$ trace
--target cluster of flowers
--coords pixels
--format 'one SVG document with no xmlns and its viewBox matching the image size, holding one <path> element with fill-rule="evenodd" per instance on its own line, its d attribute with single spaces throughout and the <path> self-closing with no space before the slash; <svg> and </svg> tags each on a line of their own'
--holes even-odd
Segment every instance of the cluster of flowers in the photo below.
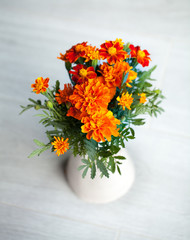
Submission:
<svg viewBox="0 0 190 240">
<path fill-rule="evenodd" d="M 132 83 L 137 77 L 137 73 L 134 68 L 134 65 L 139 63 L 144 67 L 148 66 L 151 59 L 147 50 L 141 50 L 140 46 L 129 45 L 124 45 L 121 39 L 117 39 L 114 41 L 107 41 L 101 45 L 99 49 L 84 42 L 75 45 L 64 54 L 60 54 L 58 58 L 69 64 L 69 75 L 72 83 L 64 84 L 64 89 L 59 89 L 54 97 L 58 105 L 65 105 L 67 108 L 67 117 L 72 117 L 82 122 L 81 131 L 86 134 L 88 140 L 93 139 L 97 142 L 111 141 L 113 135 L 115 137 L 119 136 L 119 130 L 120 120 L 115 117 L 109 105 L 114 100 L 114 106 L 121 106 L 122 110 L 126 109 L 130 110 L 134 100 L 133 95 L 128 92 L 128 89 L 132 88 Z M 55 141 L 52 144 L 58 156 L 69 150 L 69 139 L 64 140 L 63 138 L 54 136 Z M 37 94 L 46 92 L 48 86 L 49 78 L 44 79 L 41 77 L 35 80 L 35 84 L 32 84 L 33 91 Z M 139 96 L 139 103 L 144 104 L 147 100 L 144 92 L 138 94 Z M 133 68 L 129 63 L 134 60 Z"/>
</svg>

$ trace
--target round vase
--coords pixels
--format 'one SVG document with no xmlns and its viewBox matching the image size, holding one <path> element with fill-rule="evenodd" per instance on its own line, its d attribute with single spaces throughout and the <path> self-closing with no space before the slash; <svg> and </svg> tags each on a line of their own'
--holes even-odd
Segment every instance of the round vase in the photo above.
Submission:
<svg viewBox="0 0 190 240">
<path fill-rule="evenodd" d="M 93 203 L 106 203 L 114 201 L 118 199 L 127 193 L 131 187 L 134 181 L 135 175 L 135 171 L 134 166 L 130 158 L 125 149 L 121 149 L 116 155 L 121 156 L 125 156 L 127 160 L 121 160 L 122 164 L 119 165 L 121 172 L 121 176 L 116 169 L 114 174 L 109 171 L 109 178 L 103 176 L 103 178 L 100 177 L 101 172 L 96 167 L 96 175 L 94 179 L 91 179 L 90 173 L 90 169 L 89 169 L 85 178 L 82 178 L 82 169 L 80 172 L 77 168 L 84 163 L 80 162 L 82 158 L 80 156 L 74 157 L 72 154 L 69 159 L 66 166 L 66 177 L 69 185 L 74 192 L 77 196 L 85 201 Z"/>
</svg>

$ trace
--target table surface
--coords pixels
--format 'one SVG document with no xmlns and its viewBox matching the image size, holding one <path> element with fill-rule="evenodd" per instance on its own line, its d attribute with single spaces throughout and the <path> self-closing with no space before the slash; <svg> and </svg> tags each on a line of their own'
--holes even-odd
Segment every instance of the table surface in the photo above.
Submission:
<svg viewBox="0 0 190 240">
<path fill-rule="evenodd" d="M 26 1 L 22 0 L 14 1 L 0 0 L 0 82 L 1 86 L 0 101 L 0 199 L 0 240 L 61 240 L 65 239 L 140 240 L 190 240 L 189 226 L 190 220 L 190 193 L 189 189 L 190 173 L 190 100 L 190 69 L 189 65 L 190 53 L 189 49 L 190 31 L 190 1 L 147 0 L 143 1 L 99 0 L 93 1 L 86 0 L 54 1 Z M 59 54 L 78 42 L 87 41 L 92 44 L 98 45 L 106 40 L 113 40 L 121 37 L 125 42 L 129 41 L 149 51 L 152 59 L 151 66 L 157 63 L 158 67 L 153 75 L 158 81 L 154 85 L 161 88 L 166 98 L 163 105 L 166 112 L 156 119 L 147 118 L 147 125 L 136 128 L 136 139 L 128 143 L 126 147 L 134 161 L 136 172 L 136 180 L 130 192 L 116 202 L 107 204 L 97 205 L 86 203 L 76 197 L 66 183 L 62 168 L 64 160 L 62 157 L 57 158 L 55 154 L 48 152 L 32 159 L 27 158 L 28 154 L 33 151 L 36 147 L 32 141 L 35 138 L 46 142 L 43 127 L 38 124 L 38 118 L 34 116 L 37 112 L 29 111 L 19 117 L 20 105 L 26 105 L 28 97 L 37 98 L 31 91 L 30 86 L 38 76 L 49 77 L 52 84 L 58 79 L 63 83 L 68 81 L 63 62 L 56 59 Z"/>
</svg>

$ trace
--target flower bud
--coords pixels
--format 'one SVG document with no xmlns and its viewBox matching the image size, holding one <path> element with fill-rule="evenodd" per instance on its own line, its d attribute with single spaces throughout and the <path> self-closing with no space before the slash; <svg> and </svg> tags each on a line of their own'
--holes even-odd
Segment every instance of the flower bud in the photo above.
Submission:
<svg viewBox="0 0 190 240">
<path fill-rule="evenodd" d="M 71 103 L 70 102 L 66 102 L 66 106 L 68 110 L 71 106 Z"/>
<path fill-rule="evenodd" d="M 35 108 L 35 110 L 39 110 L 41 108 L 40 105 L 36 105 Z"/>
<path fill-rule="evenodd" d="M 122 116 L 121 119 L 122 122 L 125 121 L 126 117 L 124 116 Z"/>
<path fill-rule="evenodd" d="M 47 102 L 47 107 L 51 109 L 53 109 L 53 105 L 52 102 L 48 101 Z"/>
</svg>

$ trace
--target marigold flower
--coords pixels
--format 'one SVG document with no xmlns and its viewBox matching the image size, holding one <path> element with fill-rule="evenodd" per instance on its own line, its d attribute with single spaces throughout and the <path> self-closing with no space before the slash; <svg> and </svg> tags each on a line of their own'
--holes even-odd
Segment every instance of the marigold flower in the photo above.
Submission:
<svg viewBox="0 0 190 240">
<path fill-rule="evenodd" d="M 36 94 L 42 93 L 47 91 L 45 90 L 50 86 L 48 85 L 49 79 L 49 78 L 44 79 L 41 77 L 40 77 L 35 80 L 35 84 L 32 84 L 31 87 L 35 89 L 32 90 L 37 93 Z"/>
<path fill-rule="evenodd" d="M 101 45 L 101 49 L 99 50 L 100 58 L 104 59 L 108 59 L 107 60 L 110 65 L 114 64 L 118 61 L 122 61 L 128 57 L 130 57 L 129 56 L 126 51 L 123 50 L 123 44 L 124 44 L 121 39 L 117 39 L 114 41 L 107 41 L 103 44 Z"/>
<path fill-rule="evenodd" d="M 65 102 L 69 101 L 69 97 L 72 93 L 73 92 L 73 88 L 71 84 L 64 84 L 64 89 L 62 90 L 59 89 L 58 91 L 60 92 L 55 94 L 55 98 L 58 103 L 58 104 L 67 103 Z"/>
<path fill-rule="evenodd" d="M 137 78 L 137 73 L 135 71 L 131 70 L 129 70 L 129 72 L 128 77 L 126 82 L 126 86 L 131 88 L 132 86 L 129 84 L 132 83 L 133 80 Z"/>
<path fill-rule="evenodd" d="M 87 42 L 81 42 L 83 43 L 79 43 L 73 46 L 72 47 L 71 49 L 67 50 L 65 54 L 60 53 L 60 57 L 56 57 L 64 61 L 70 61 L 68 62 L 72 63 L 76 62 L 79 57 L 84 57 L 85 53 L 85 48 L 87 44 Z"/>
<path fill-rule="evenodd" d="M 116 91 L 116 87 L 112 86 L 108 86 L 108 85 L 105 80 L 103 76 L 98 76 L 96 79 L 96 81 L 102 83 L 107 87 L 108 87 L 110 92 L 109 91 L 110 101 L 111 101 L 115 95 Z"/>
<path fill-rule="evenodd" d="M 107 85 L 109 88 L 114 87 L 120 87 L 121 83 L 121 81 L 122 77 L 118 77 L 118 75 L 115 75 L 114 69 L 115 68 L 111 66 L 104 62 L 101 66 L 100 64 L 100 71 L 105 80 L 106 87 Z"/>
<path fill-rule="evenodd" d="M 149 56 L 150 55 L 148 51 L 146 50 L 142 50 L 141 51 L 140 46 L 133 47 L 135 46 L 133 45 L 129 45 L 130 50 L 131 48 L 131 53 L 130 53 L 132 58 L 136 58 L 138 63 L 139 63 L 144 67 L 149 65 L 149 61 L 151 61 L 151 60 Z"/>
<path fill-rule="evenodd" d="M 88 82 L 78 85 L 80 84 L 75 85 L 75 87 L 72 95 L 70 95 L 69 100 L 75 108 L 79 110 L 88 114 L 93 114 L 94 112 L 101 111 L 101 109 L 106 109 L 111 99 L 109 94 L 110 92 L 108 88 L 103 84 L 101 82 L 97 82 L 96 79 L 92 79 L 94 80 L 89 80 Z"/>
<path fill-rule="evenodd" d="M 111 111 L 106 111 L 107 110 L 101 112 L 97 112 L 93 115 L 86 117 L 82 118 L 82 122 L 85 124 L 81 127 L 83 133 L 87 133 L 86 138 L 90 140 L 92 137 L 95 141 L 99 142 L 102 141 L 103 143 L 106 139 L 109 141 L 111 141 L 111 137 L 112 135 L 116 137 L 119 135 L 118 129 L 117 126 L 118 125 L 120 124 L 120 120 L 116 119 Z"/>
<path fill-rule="evenodd" d="M 54 147 L 54 151 L 56 151 L 56 153 L 59 157 L 62 153 L 63 155 L 69 148 L 68 137 L 65 141 L 63 137 L 62 136 L 60 140 L 60 137 L 56 137 L 54 136 L 55 141 L 51 143 Z"/>
<path fill-rule="evenodd" d="M 72 106 L 71 106 L 68 111 L 67 114 L 67 116 L 73 117 L 79 120 L 83 119 L 82 118 L 82 117 L 86 117 L 88 114 L 86 112 L 82 112 L 78 109 Z"/>
<path fill-rule="evenodd" d="M 125 95 L 125 93 L 123 93 L 120 99 L 119 95 L 116 100 L 119 102 L 118 105 L 121 105 L 123 109 L 124 111 L 125 109 L 125 107 L 130 110 L 131 110 L 131 107 L 130 107 L 133 102 L 132 94 L 129 95 L 128 91 Z"/>
<path fill-rule="evenodd" d="M 79 64 L 72 68 L 74 69 L 68 72 L 73 75 L 72 78 L 73 81 L 78 84 L 84 83 L 86 81 L 90 79 L 95 79 L 97 75 L 93 67 L 88 67 L 84 65 L 80 64 Z"/>
<path fill-rule="evenodd" d="M 84 59 L 85 57 L 85 62 L 87 62 L 91 60 L 99 59 L 100 58 L 99 56 L 99 52 L 97 48 L 96 47 L 88 46 L 85 48 L 85 54 Z"/>
<path fill-rule="evenodd" d="M 135 78 L 136 80 L 137 74 L 135 71 L 133 71 L 131 66 L 126 62 L 117 62 L 114 66 L 114 73 L 115 77 L 119 79 L 120 80 L 117 80 L 121 82 L 123 77 L 123 73 L 126 74 L 128 73 L 128 76 L 126 82 L 126 86 L 129 87 L 133 87 L 130 84 Z"/>
<path fill-rule="evenodd" d="M 138 94 L 140 97 L 140 103 L 144 103 L 143 104 L 147 101 L 146 96 L 146 94 L 144 93 Z"/>
<path fill-rule="evenodd" d="M 104 62 L 100 67 L 100 71 L 102 75 L 105 79 L 105 83 L 109 88 L 114 87 L 119 87 L 120 89 L 121 85 L 123 76 L 123 73 L 126 74 L 128 73 L 128 77 L 126 81 L 127 88 L 128 87 L 133 87 L 128 83 L 130 83 L 137 77 L 137 73 L 131 70 L 133 68 L 126 62 L 117 62 L 114 66 L 110 66 L 106 63 Z"/>
</svg>

